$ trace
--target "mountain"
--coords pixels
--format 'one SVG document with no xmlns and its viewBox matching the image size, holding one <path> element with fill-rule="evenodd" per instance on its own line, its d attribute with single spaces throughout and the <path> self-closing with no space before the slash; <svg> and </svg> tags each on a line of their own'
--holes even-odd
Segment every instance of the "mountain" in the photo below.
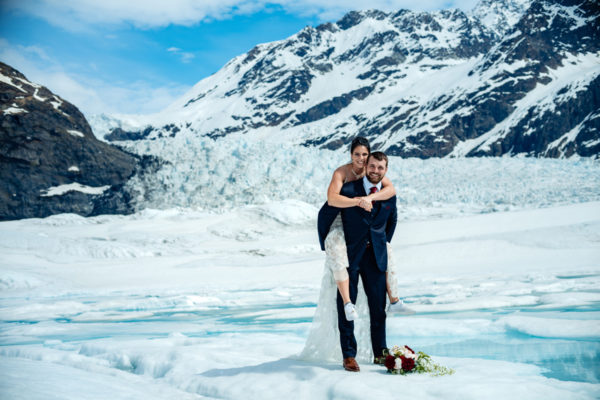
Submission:
<svg viewBox="0 0 600 400">
<path fill-rule="evenodd" d="M 0 63 L 0 220 L 47 216 L 55 213 L 70 212 L 86 216 L 104 213 L 132 213 L 131 194 L 122 189 L 130 178 L 144 169 L 151 159 L 136 156 L 96 139 L 86 119 L 76 107 L 57 96 L 44 87 L 31 82 L 21 73 L 4 63 Z"/>
<path fill-rule="evenodd" d="M 472 12 L 445 10 L 427 13 L 402 10 L 390 13 L 373 10 L 347 13 L 340 21 L 306 28 L 286 40 L 258 45 L 250 51 L 231 60 L 220 71 L 196 84 L 189 92 L 162 112 L 142 117 L 95 116 L 92 121 L 95 133 L 111 141 L 150 139 L 183 135 L 217 138 L 236 134 L 253 135 L 262 140 L 287 142 L 333 149 L 345 146 L 356 135 L 368 136 L 376 148 L 404 157 L 485 156 L 518 155 L 550 157 L 597 156 L 600 152 L 599 114 L 600 102 L 600 15 L 596 1 L 585 0 L 482 0 Z"/>
</svg>

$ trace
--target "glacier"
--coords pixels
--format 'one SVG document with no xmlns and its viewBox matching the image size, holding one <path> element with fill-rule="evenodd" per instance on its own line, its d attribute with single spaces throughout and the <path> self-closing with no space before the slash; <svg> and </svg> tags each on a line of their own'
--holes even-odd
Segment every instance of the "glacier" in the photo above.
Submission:
<svg viewBox="0 0 600 400">
<path fill-rule="evenodd" d="M 156 174 L 134 177 L 128 184 L 127 190 L 135 196 L 136 207 L 158 209 L 178 207 L 223 211 L 236 207 L 290 199 L 302 201 L 318 207 L 325 201 L 325 194 L 333 170 L 349 160 L 349 149 L 335 151 L 259 140 L 240 133 L 216 140 L 198 137 L 190 133 L 182 133 L 174 138 L 122 142 L 121 146 L 135 154 L 157 156 L 165 162 Z M 404 158 L 391 156 L 388 175 L 395 184 L 398 194 L 398 206 L 401 211 L 401 218 L 427 217 L 434 214 L 458 215 L 543 207 L 551 205 L 600 200 L 600 177 L 598 161 L 585 158 L 574 158 L 567 160 L 497 157 L 428 159 Z"/>
</svg>

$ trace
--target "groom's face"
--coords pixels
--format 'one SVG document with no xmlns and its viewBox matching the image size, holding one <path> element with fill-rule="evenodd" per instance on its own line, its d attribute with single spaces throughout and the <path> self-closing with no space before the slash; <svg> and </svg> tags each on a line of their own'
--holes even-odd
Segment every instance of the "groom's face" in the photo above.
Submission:
<svg viewBox="0 0 600 400">
<path fill-rule="evenodd" d="M 370 157 L 368 161 L 367 168 L 367 178 L 371 183 L 376 185 L 382 180 L 385 175 L 387 171 L 387 163 L 385 159 L 380 161 L 374 158 L 375 157 Z"/>
</svg>

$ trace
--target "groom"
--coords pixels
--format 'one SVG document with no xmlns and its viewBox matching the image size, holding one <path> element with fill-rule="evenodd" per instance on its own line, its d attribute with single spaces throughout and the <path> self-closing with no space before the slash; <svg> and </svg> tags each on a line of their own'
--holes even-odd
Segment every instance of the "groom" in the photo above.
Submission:
<svg viewBox="0 0 600 400">
<path fill-rule="evenodd" d="M 371 341 L 376 364 L 380 361 L 386 348 L 386 296 L 387 242 L 391 241 L 397 222 L 396 196 L 388 200 L 375 202 L 370 213 L 359 207 L 345 208 L 341 210 L 349 264 L 348 271 L 350 283 L 350 295 L 352 303 L 356 305 L 358 278 L 362 279 L 363 285 L 368 301 L 371 326 Z M 361 179 L 344 184 L 339 194 L 352 198 L 365 196 L 381 189 L 381 181 L 388 169 L 388 157 L 382 152 L 374 152 L 369 155 L 367 162 L 366 176 Z M 355 358 L 357 351 L 357 344 L 354 334 L 354 321 L 348 321 L 345 317 L 343 300 L 338 291 L 337 298 L 338 325 L 343 358 L 343 365 L 346 370 L 356 372 L 360 370 Z"/>
</svg>

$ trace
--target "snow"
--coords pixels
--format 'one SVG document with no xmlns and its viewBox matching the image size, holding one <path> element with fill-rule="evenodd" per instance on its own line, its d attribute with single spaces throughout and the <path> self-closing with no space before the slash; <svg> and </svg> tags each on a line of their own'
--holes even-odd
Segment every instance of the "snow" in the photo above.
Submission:
<svg viewBox="0 0 600 400">
<path fill-rule="evenodd" d="M 27 91 L 20 86 L 14 83 L 11 77 L 1 74 L 0 75 L 0 82 L 2 82 L 9 85 L 14 87 L 25 93 L 27 93 Z"/>
<path fill-rule="evenodd" d="M 361 362 L 360 374 L 345 373 L 338 362 L 309 362 L 298 358 L 309 331 L 318 295 L 324 259 L 315 234 L 316 215 L 332 168 L 343 156 L 313 149 L 273 149 L 247 143 L 237 148 L 225 141 L 217 144 L 202 143 L 203 153 L 175 148 L 169 157 L 181 157 L 181 172 L 174 178 L 191 187 L 214 184 L 189 173 L 224 175 L 232 191 L 245 191 L 246 202 L 237 203 L 221 193 L 196 192 L 195 206 L 154 209 L 147 207 L 134 214 L 86 218 L 72 214 L 0 223 L 0 392 L 3 398 L 25 399 L 128 398 L 170 399 L 215 398 L 280 398 L 294 392 L 296 398 L 364 398 L 365 393 L 382 398 L 402 394 L 416 398 L 498 399 L 507 397 L 541 399 L 592 399 L 598 397 L 600 377 L 598 372 L 600 301 L 600 188 L 597 162 L 523 159 L 391 160 L 391 172 L 399 190 L 400 223 L 391 245 L 400 264 L 399 287 L 403 300 L 418 312 L 414 316 L 388 316 L 388 345 L 407 345 L 430 354 L 437 363 L 456 369 L 454 376 L 390 376 L 379 366 Z M 262 199 L 248 191 L 248 184 L 273 184 L 281 198 L 268 191 Z M 315 196 L 300 199 L 294 181 L 301 180 Z M 184 199 L 167 191 L 157 204 L 175 206 L 166 199 Z M 230 169 L 215 161 L 229 157 L 235 161 Z M 228 204 L 218 208 L 210 196 Z M 167 149 L 156 143 L 156 151 Z"/>
<path fill-rule="evenodd" d="M 59 196 L 67 193 L 71 191 L 76 191 L 88 194 L 99 195 L 111 187 L 107 186 L 93 187 L 80 184 L 80 183 L 75 182 L 73 183 L 60 185 L 51 187 L 41 192 L 45 192 L 40 195 L 44 197 L 55 196 Z"/>
<path fill-rule="evenodd" d="M 520 19 L 530 4 L 532 0 L 512 0 L 508 1 L 486 0 L 480 0 L 471 13 L 479 19 L 486 27 L 499 33 L 509 31 Z"/>
<path fill-rule="evenodd" d="M 45 102 L 47 99 L 48 98 L 44 98 L 38 95 L 39 88 L 37 87 L 36 87 L 34 92 L 33 97 L 37 100 L 41 102 Z"/>
<path fill-rule="evenodd" d="M 63 103 L 63 101 L 55 95 L 53 95 L 54 101 L 50 101 L 50 103 L 56 111 L 60 112 L 63 115 L 67 117 L 69 117 L 70 116 L 61 110 L 60 111 L 60 107 Z"/>
<path fill-rule="evenodd" d="M 501 321 L 506 324 L 508 329 L 515 329 L 527 334 L 540 337 L 577 338 L 581 339 L 585 338 L 596 341 L 600 340 L 600 325 L 597 320 L 571 320 L 544 318 L 515 316 L 506 318 Z"/>
<path fill-rule="evenodd" d="M 73 136 L 80 137 L 84 137 L 85 135 L 81 132 L 77 130 L 68 129 L 67 132 Z"/>
<path fill-rule="evenodd" d="M 595 139 L 597 140 L 591 140 L 583 142 L 582 145 L 585 147 L 592 147 L 597 145 L 600 144 L 600 139 Z"/>
<path fill-rule="evenodd" d="M 27 113 L 28 111 L 24 109 L 20 108 L 13 104 L 10 108 L 9 106 L 8 108 L 3 110 L 3 114 L 8 115 L 12 114 Z"/>
</svg>

